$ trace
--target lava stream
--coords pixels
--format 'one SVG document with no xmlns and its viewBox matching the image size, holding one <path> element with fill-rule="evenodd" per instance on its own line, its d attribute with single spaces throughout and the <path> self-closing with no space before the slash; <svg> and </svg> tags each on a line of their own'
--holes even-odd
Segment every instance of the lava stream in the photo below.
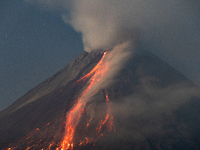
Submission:
<svg viewBox="0 0 200 150">
<path fill-rule="evenodd" d="M 84 108 L 88 99 L 89 98 L 94 95 L 97 91 L 93 92 L 91 92 L 92 87 L 96 85 L 102 79 L 106 73 L 108 69 L 108 62 L 104 61 L 105 55 L 106 57 L 107 52 L 104 52 L 104 54 L 102 58 L 99 62 L 94 68 L 94 69 L 79 80 L 76 82 L 78 82 L 87 78 L 91 77 L 89 83 L 89 84 L 82 93 L 80 97 L 78 98 L 77 102 L 74 106 L 68 113 L 66 117 L 65 130 L 65 134 L 63 139 L 58 149 L 62 150 L 69 149 L 74 149 L 74 146 L 75 144 L 82 145 L 96 141 L 99 137 L 103 135 L 104 134 L 99 134 L 101 130 L 103 125 L 107 124 L 107 127 L 109 131 L 112 130 L 113 124 L 113 118 L 110 113 L 110 108 L 108 95 L 106 90 L 105 92 L 106 98 L 106 102 L 108 107 L 107 114 L 104 120 L 99 121 L 99 125 L 96 130 L 97 131 L 96 135 L 100 135 L 93 138 L 84 137 L 86 138 L 84 140 L 74 144 L 74 141 L 73 141 L 76 128 L 79 122 L 79 120 L 84 111 Z M 89 125 L 89 123 L 88 123 L 86 127 L 90 126 Z"/>
<path fill-rule="evenodd" d="M 89 81 L 86 85 L 85 89 L 80 95 L 77 99 L 76 102 L 69 112 L 67 112 L 64 124 L 65 128 L 65 132 L 61 142 L 56 141 L 55 139 L 57 139 L 55 135 L 54 134 L 54 138 L 50 138 L 51 137 L 51 131 L 55 125 L 54 124 L 50 122 L 47 124 L 42 128 L 37 128 L 16 144 L 9 144 L 10 148 L 7 148 L 7 150 L 12 150 L 25 148 L 27 150 L 32 149 L 30 150 L 40 149 L 38 150 L 49 149 L 47 150 L 53 149 L 60 150 L 75 149 L 79 146 L 83 146 L 89 143 L 95 142 L 95 141 L 101 137 L 102 137 L 105 132 L 106 131 L 110 132 L 112 129 L 115 130 L 113 122 L 113 117 L 111 113 L 111 103 L 109 100 L 108 94 L 106 90 L 104 90 L 105 95 L 105 99 L 107 107 L 106 116 L 105 114 L 104 119 L 99 119 L 99 122 L 96 123 L 97 126 L 95 130 L 95 134 L 89 137 L 88 136 L 82 137 L 83 138 L 79 141 L 75 141 L 74 136 L 75 138 L 75 133 L 81 117 L 82 117 L 82 115 L 86 113 L 86 112 L 85 108 L 87 103 L 93 95 L 99 91 L 98 84 L 100 82 L 107 72 L 109 68 L 109 62 L 105 60 L 106 55 L 108 51 L 105 51 L 101 59 L 95 67 L 87 74 L 76 82 L 77 83 L 81 81 L 86 81 L 84 80 L 89 79 Z M 91 121 L 92 123 L 92 118 L 91 118 L 89 119 L 88 119 L 86 124 L 84 128 L 86 131 L 90 126 Z M 41 139 L 34 139 L 34 136 L 36 136 L 36 134 L 40 135 Z M 45 141 L 46 138 L 49 138 L 48 142 Z"/>
</svg>

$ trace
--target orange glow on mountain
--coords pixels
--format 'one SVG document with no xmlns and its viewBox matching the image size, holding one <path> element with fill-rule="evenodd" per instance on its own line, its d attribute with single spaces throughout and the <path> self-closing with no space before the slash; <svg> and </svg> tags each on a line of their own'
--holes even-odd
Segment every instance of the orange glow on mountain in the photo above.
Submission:
<svg viewBox="0 0 200 150">
<path fill-rule="evenodd" d="M 76 81 L 76 83 L 89 78 L 90 77 L 97 71 L 103 62 L 105 55 L 106 57 L 107 51 L 105 51 L 102 58 L 101 59 L 95 67 L 87 74 L 80 79 Z"/>
<path fill-rule="evenodd" d="M 98 134 L 101 130 L 102 126 L 104 126 L 107 122 L 107 128 L 109 132 L 113 129 L 115 130 L 113 122 L 113 116 L 111 116 L 111 108 L 109 99 L 107 91 L 105 90 L 106 101 L 108 109 L 107 107 L 107 114 L 104 120 L 101 120 L 100 124 L 99 125 L 96 130 Z"/>
<path fill-rule="evenodd" d="M 76 127 L 83 111 L 85 110 L 80 107 L 82 107 L 84 107 L 85 104 L 83 104 L 83 106 L 82 106 L 81 102 L 81 100 L 79 100 L 77 104 L 75 106 L 68 114 L 66 119 L 67 119 L 65 130 L 65 135 L 63 141 L 62 141 L 60 146 L 61 148 L 61 150 L 69 149 L 73 149 L 73 139 Z M 78 114 L 77 112 L 78 110 Z"/>
<path fill-rule="evenodd" d="M 50 142 L 46 142 L 41 139 L 37 141 L 31 140 L 30 137 L 32 136 L 41 130 L 41 129 L 38 128 L 29 134 L 15 146 L 12 147 L 7 149 L 8 150 L 20 149 L 21 147 L 17 145 L 21 144 L 26 143 L 26 150 L 33 149 L 41 149 L 39 150 L 45 149 L 52 150 L 50 149 L 63 150 L 71 150 L 76 149 L 81 146 L 97 141 L 99 138 L 103 136 L 106 131 L 110 132 L 112 129 L 115 130 L 113 121 L 113 117 L 111 113 L 111 102 L 110 102 L 107 90 L 104 90 L 105 101 L 106 103 L 107 108 L 106 112 L 97 122 L 93 123 L 93 126 L 96 125 L 96 129 L 93 131 L 96 132 L 92 135 L 87 135 L 90 130 L 90 127 L 92 123 L 93 119 L 91 118 L 87 118 L 86 123 L 84 124 L 79 125 L 81 117 L 87 114 L 85 107 L 86 108 L 87 103 L 91 97 L 101 89 L 98 89 L 94 90 L 95 88 L 105 75 L 107 72 L 109 68 L 109 62 L 105 60 L 105 58 L 108 52 L 106 51 L 105 51 L 101 59 L 95 67 L 87 74 L 77 81 L 75 82 L 77 83 L 81 81 L 83 81 L 87 79 L 90 80 L 86 84 L 86 86 L 83 91 L 80 95 L 76 100 L 70 110 L 66 113 L 64 125 L 64 133 L 61 142 L 57 142 L 52 139 Z M 78 137 L 79 140 L 75 140 L 78 138 L 76 138 L 77 126 L 82 126 L 81 128 L 86 130 L 84 136 Z M 49 123 L 45 126 L 49 126 L 49 131 L 52 128 L 51 123 Z M 42 135 L 46 134 L 46 130 L 43 134 Z"/>
<path fill-rule="evenodd" d="M 85 103 L 83 103 L 83 99 L 84 99 L 86 95 L 94 85 L 98 83 L 106 73 L 109 68 L 108 63 L 109 62 L 104 62 L 104 59 L 107 53 L 106 51 L 105 51 L 102 58 L 99 62 L 90 72 L 76 82 L 78 82 L 87 78 L 91 77 L 89 84 L 82 93 L 78 100 L 77 104 L 75 104 L 73 108 L 69 112 L 66 118 L 67 122 L 66 121 L 65 131 L 65 135 L 60 145 L 60 150 L 70 149 L 74 149 L 74 142 L 73 140 L 77 124 L 79 123 L 79 120 L 84 110 Z M 108 111 L 106 116 L 105 119 L 100 121 L 99 125 L 96 130 L 98 132 L 95 134 L 99 134 L 102 128 L 106 123 L 110 126 L 108 126 L 109 132 L 111 127 L 112 129 L 113 124 L 113 120 L 109 113 L 110 113 L 110 106 L 108 106 Z M 100 136 L 95 137 L 97 138 L 91 138 L 85 137 L 85 139 L 84 140 L 79 142 L 78 145 L 83 145 L 96 141 L 102 134 L 100 134 Z M 108 95 L 106 90 L 106 103 L 109 103 L 109 100 Z M 89 126 L 89 123 L 87 123 L 86 128 Z M 88 121 L 90 122 L 92 118 Z M 110 119 L 109 121 L 107 120 Z"/>
</svg>

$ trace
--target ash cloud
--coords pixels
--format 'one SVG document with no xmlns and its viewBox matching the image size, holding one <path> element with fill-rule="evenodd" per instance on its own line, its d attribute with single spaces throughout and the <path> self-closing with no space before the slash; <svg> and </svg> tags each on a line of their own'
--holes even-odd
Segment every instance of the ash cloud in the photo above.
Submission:
<svg viewBox="0 0 200 150">
<path fill-rule="evenodd" d="M 200 48 L 199 44 L 197 43 L 199 40 L 199 30 L 198 11 L 195 7 L 194 4 L 186 0 L 180 0 L 176 1 L 170 0 L 155 0 L 151 1 L 143 0 L 120 0 L 116 1 L 108 0 L 86 0 L 82 1 L 76 0 L 51 0 L 47 1 L 43 0 L 25 0 L 33 3 L 37 3 L 41 5 L 45 5 L 51 8 L 59 6 L 62 10 L 62 17 L 65 22 L 73 26 L 75 30 L 82 33 L 85 49 L 87 51 L 98 49 L 104 49 L 111 48 L 118 43 L 121 39 L 128 38 L 132 37 L 133 32 L 136 31 L 141 34 L 140 38 L 144 40 L 155 40 L 166 49 L 172 51 L 175 49 L 182 49 L 192 50 L 187 46 L 192 46 L 194 43 L 196 48 Z M 64 8 L 65 8 L 67 13 L 65 13 Z"/>
<path fill-rule="evenodd" d="M 116 119 L 115 125 L 119 131 L 118 136 L 122 138 L 126 137 L 131 138 L 142 140 L 151 136 L 152 135 L 164 135 L 171 132 L 171 126 L 176 126 L 177 130 L 181 130 L 186 124 L 190 124 L 190 122 L 181 123 L 181 119 L 188 116 L 192 117 L 191 113 L 195 113 L 191 109 L 187 111 L 183 108 L 190 104 L 197 99 L 199 100 L 200 96 L 200 89 L 197 87 L 188 85 L 183 83 L 171 85 L 163 88 L 155 86 L 150 83 L 150 79 L 142 79 L 142 84 L 138 88 L 140 92 L 134 94 L 112 102 L 112 112 Z M 183 118 L 178 118 L 178 111 L 182 111 Z M 192 125 L 195 126 L 192 121 L 191 122 Z M 180 133 L 183 131 L 179 131 Z"/>
<path fill-rule="evenodd" d="M 142 47 L 142 49 L 148 50 L 158 55 L 165 60 L 169 60 L 174 67 L 178 68 L 183 67 L 178 70 L 191 77 L 199 77 L 200 73 L 199 69 L 200 59 L 199 61 L 200 49 L 200 10 L 195 5 L 196 3 L 185 0 L 135 0 L 118 0 L 116 1 L 110 0 L 51 0 L 47 1 L 41 0 L 26 0 L 44 5 L 51 9 L 54 7 L 60 10 L 62 18 L 65 22 L 73 27 L 76 31 L 81 32 L 85 51 L 91 52 L 92 50 L 107 49 L 111 48 L 120 50 L 127 49 L 130 44 L 123 46 L 126 41 L 130 42 L 134 45 L 138 41 L 138 48 Z M 143 83 L 140 94 L 135 94 L 125 98 L 120 102 L 112 104 L 114 116 L 117 116 L 116 120 L 120 120 L 115 124 L 122 136 L 139 139 L 142 139 L 153 134 L 164 134 L 170 130 L 164 130 L 163 123 L 167 124 L 167 120 L 170 120 L 169 124 L 174 121 L 173 113 L 188 102 L 194 97 L 199 97 L 200 92 L 198 88 L 185 85 L 174 85 L 164 88 L 158 88 L 148 84 Z M 85 95 L 84 102 L 88 102 L 90 97 L 98 90 L 107 87 L 112 81 L 113 77 L 123 65 L 119 64 L 127 58 L 120 55 L 127 56 L 128 53 L 124 52 L 116 53 L 116 57 L 120 56 L 120 59 L 116 58 L 109 60 L 111 69 L 109 73 Z M 200 84 L 200 79 L 196 79 L 198 80 Z M 132 120 L 129 122 L 126 120 Z"/>
<path fill-rule="evenodd" d="M 127 40 L 138 39 L 141 49 L 149 50 L 163 59 L 180 71 L 200 84 L 199 74 L 200 76 L 199 66 L 200 62 L 199 58 L 200 52 L 200 9 L 196 6 L 200 3 L 195 0 L 191 1 L 185 0 L 154 0 L 150 1 L 146 0 L 119 0 L 115 1 L 111 0 L 86 0 L 82 1 L 78 0 L 24 0 L 42 6 L 47 9 L 51 9 L 56 8 L 62 15 L 63 20 L 68 24 L 72 26 L 76 31 L 81 33 L 85 50 L 89 52 L 98 49 L 107 49 L 112 48 L 116 45 Z"/>
<path fill-rule="evenodd" d="M 130 43 L 132 42 L 124 42 L 122 43 L 117 45 L 111 50 L 109 50 L 104 59 L 102 65 L 100 69 L 98 69 L 98 72 L 105 72 L 105 73 L 99 81 L 95 83 L 89 92 L 87 93 L 86 97 L 87 101 L 89 96 L 90 98 L 95 92 L 96 91 L 103 89 L 105 89 L 109 86 L 114 82 L 114 78 L 116 75 L 123 67 L 126 62 L 126 60 L 128 60 L 132 54 L 132 48 L 135 46 Z M 105 71 L 107 67 L 108 69 L 109 70 Z M 93 78 L 92 76 L 91 79 Z"/>
<path fill-rule="evenodd" d="M 82 34 L 83 41 L 85 50 L 89 52 L 93 50 L 106 49 L 112 48 L 126 41 L 134 43 L 138 42 L 138 48 L 146 49 L 157 54 L 162 58 L 167 61 L 177 69 L 191 78 L 196 78 L 196 81 L 200 83 L 199 74 L 200 74 L 199 67 L 200 62 L 199 58 L 200 52 L 200 11 L 196 4 L 200 3 L 196 0 L 191 1 L 185 0 L 154 0 L 150 1 L 146 0 L 118 0 L 116 1 L 110 0 L 47 0 L 49 1 L 42 0 L 24 0 L 26 1 L 46 7 L 50 9 L 56 8 L 60 8 L 61 16 L 66 23 L 74 27 L 74 29 Z"/>
<path fill-rule="evenodd" d="M 128 60 L 132 54 L 132 47 L 134 47 L 134 45 L 129 42 L 124 42 L 122 43 L 117 45 L 111 50 L 109 50 L 102 62 L 101 67 L 100 65 L 98 69 L 95 73 L 91 78 L 88 83 L 92 85 L 92 88 L 89 88 L 89 89 L 86 93 L 84 92 L 82 93 L 81 100 L 82 105 L 83 107 L 83 103 L 87 103 L 92 100 L 91 97 L 95 95 L 97 91 L 104 89 L 105 89 L 109 86 L 112 85 L 113 82 L 115 82 L 114 78 L 116 75 L 123 67 L 126 62 L 126 60 Z M 87 89 L 88 87 L 88 85 L 86 85 Z M 94 84 L 93 82 L 94 79 Z"/>
<path fill-rule="evenodd" d="M 141 40 L 146 43 L 151 42 L 156 49 L 161 49 L 165 51 L 174 52 L 174 50 L 176 54 L 184 53 L 193 49 L 200 49 L 200 44 L 197 42 L 200 40 L 199 33 L 199 23 L 200 22 L 196 23 L 197 18 L 195 12 L 193 12 L 191 7 L 187 1 L 159 0 L 150 1 L 144 0 L 125 0 L 121 1 L 101 0 L 92 0 L 78 1 L 76 0 L 72 2 L 71 11 L 71 18 L 67 19 L 64 14 L 63 16 L 64 20 L 68 20 L 66 22 L 72 25 L 77 31 L 82 33 L 84 45 L 86 51 L 90 51 L 96 49 L 105 49 L 113 47 L 117 43 L 122 39 L 132 37 L 133 32 L 136 32 L 133 34 L 140 34 L 135 36 Z"/>
<path fill-rule="evenodd" d="M 61 16 L 66 23 L 74 27 L 74 29 L 82 34 L 84 49 L 89 52 L 93 50 L 106 49 L 112 48 L 126 41 L 130 41 L 133 43 L 138 43 L 137 48 L 148 50 L 156 54 L 177 69 L 195 81 L 200 83 L 199 77 L 200 73 L 199 67 L 200 61 L 199 57 L 200 53 L 200 9 L 196 6 L 200 3 L 196 0 L 188 1 L 190 0 L 150 0 L 152 1 L 144 0 L 118 0 L 116 1 L 110 0 L 48 0 L 50 1 L 41 0 L 25 0 L 27 1 L 36 3 L 51 8 L 55 7 L 60 8 Z M 153 88 L 155 91 L 150 91 L 155 94 L 155 92 L 162 93 L 164 99 L 164 92 L 169 93 L 170 88 L 160 90 Z M 170 111 L 167 108 L 169 108 L 167 104 L 159 104 L 166 108 L 160 110 Z M 174 91 L 171 91 L 172 93 L 181 91 L 181 86 Z M 173 110 L 181 103 L 177 103 L 172 105 Z M 184 95 L 184 93 L 175 93 L 178 95 Z M 155 105 L 159 103 L 158 100 Z"/>
</svg>

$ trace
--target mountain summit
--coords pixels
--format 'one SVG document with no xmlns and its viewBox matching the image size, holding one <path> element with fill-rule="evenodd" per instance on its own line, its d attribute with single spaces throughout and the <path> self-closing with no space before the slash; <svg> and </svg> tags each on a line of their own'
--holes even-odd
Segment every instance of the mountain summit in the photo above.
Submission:
<svg viewBox="0 0 200 150">
<path fill-rule="evenodd" d="M 46 80 L 27 93 L 6 109 L 0 112 L 0 149 L 63 149 L 95 149 L 99 150 L 106 149 L 126 149 L 163 150 L 182 149 L 180 150 L 200 149 L 200 126 L 199 110 L 200 104 L 200 92 L 199 88 L 183 75 L 154 55 L 148 52 L 137 52 L 130 58 L 122 69 L 111 79 L 107 78 L 108 85 L 96 90 L 92 90 L 106 74 L 106 71 L 114 68 L 109 68 L 104 61 L 104 56 L 109 55 L 109 51 L 102 53 L 100 52 L 82 53 L 68 65 L 57 73 Z M 86 104 L 85 98 L 89 98 Z"/>
</svg>

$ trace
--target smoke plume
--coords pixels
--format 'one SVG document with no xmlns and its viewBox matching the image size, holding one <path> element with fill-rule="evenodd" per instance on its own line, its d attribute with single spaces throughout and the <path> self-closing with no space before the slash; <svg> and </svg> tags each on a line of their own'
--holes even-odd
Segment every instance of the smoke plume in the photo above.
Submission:
<svg viewBox="0 0 200 150">
<path fill-rule="evenodd" d="M 121 69 L 124 65 L 126 61 L 124 60 L 128 60 L 132 53 L 132 47 L 131 42 L 124 42 L 122 43 L 117 45 L 111 50 L 109 50 L 107 54 L 103 58 L 102 63 L 96 65 L 99 65 L 97 70 L 92 77 L 91 77 L 86 86 L 85 91 L 82 92 L 81 95 L 78 100 L 80 99 L 81 100 L 80 103 L 81 107 L 80 108 L 84 107 L 84 104 L 86 104 L 92 100 L 91 97 L 95 95 L 99 90 L 105 89 L 113 83 L 115 78 L 114 79 L 115 76 Z M 76 114 L 81 110 L 79 109 L 73 112 Z"/>
<path fill-rule="evenodd" d="M 199 74 L 200 74 L 199 67 L 200 62 L 198 57 L 200 54 L 200 14 L 198 6 L 199 2 L 195 0 L 191 1 L 185 0 L 154 0 L 150 1 L 146 0 L 119 0 L 115 1 L 109 0 L 86 0 L 82 1 L 78 0 L 24 0 L 34 4 L 38 4 L 46 9 L 51 9 L 53 8 L 60 12 L 63 19 L 66 23 L 72 26 L 76 31 L 81 33 L 85 50 L 89 52 L 93 50 L 113 48 L 115 45 L 127 40 L 137 39 L 140 44 L 139 46 L 158 55 L 160 57 L 169 63 L 177 69 L 189 77 L 200 83 Z"/>
<path fill-rule="evenodd" d="M 82 98 L 80 105 L 84 107 L 84 103 L 88 103 L 94 95 L 96 91 L 106 88 L 113 82 L 113 78 L 123 65 L 125 61 L 130 55 L 132 49 L 144 49 L 155 53 L 161 56 L 165 59 L 170 59 L 179 63 L 174 63 L 175 68 L 181 64 L 191 66 L 191 64 L 198 64 L 200 45 L 200 20 L 199 9 L 193 3 L 186 0 L 126 0 L 47 0 L 25 0 L 35 4 L 39 4 L 47 9 L 55 9 L 61 13 L 61 17 L 65 22 L 73 27 L 76 31 L 81 33 L 85 51 L 90 52 L 96 50 L 100 50 L 111 49 L 104 61 L 102 69 L 109 61 L 109 71 L 103 76 L 101 80 L 92 86 Z M 123 99 L 122 101 L 114 102 L 112 106 L 114 115 L 118 121 L 117 128 L 121 130 L 122 136 L 139 139 L 155 133 L 164 134 L 162 124 L 167 122 L 167 119 L 173 120 L 172 113 L 180 107 L 187 103 L 194 97 L 199 97 L 199 89 L 195 87 L 190 87 L 182 85 L 174 85 L 161 89 L 144 83 L 141 89 L 142 93 L 132 95 Z M 79 113 L 79 109 L 74 112 L 74 116 Z M 132 120 L 128 124 L 127 121 Z M 194 65 L 194 70 L 197 70 Z"/>
<path fill-rule="evenodd" d="M 126 61 L 124 60 L 128 60 L 132 53 L 132 49 L 133 45 L 131 45 L 131 42 L 123 42 L 123 43 L 116 45 L 113 49 L 108 51 L 108 53 L 105 57 L 105 61 L 104 59 L 102 65 L 100 69 L 98 69 L 99 72 L 106 72 L 104 76 L 95 84 L 94 84 L 90 91 L 86 94 L 86 101 L 90 100 L 89 99 L 95 92 L 96 91 L 103 89 L 105 89 L 109 86 L 114 82 L 114 78 L 115 76 L 121 69 L 124 65 Z M 108 69 L 109 70 L 105 71 L 106 66 Z"/>
<path fill-rule="evenodd" d="M 200 47 L 200 46 L 197 42 L 200 40 L 199 33 L 199 24 L 197 11 L 192 3 L 185 0 L 180 0 L 176 1 L 170 0 L 155 0 L 151 1 L 143 0 L 120 0 L 116 1 L 108 0 L 86 0 L 82 1 L 76 0 L 48 0 L 50 1 L 39 0 L 35 1 L 31 0 L 25 0 L 27 1 L 36 2 L 40 4 L 45 4 L 49 7 L 60 7 L 62 11 L 62 17 L 66 23 L 72 25 L 76 31 L 81 32 L 82 34 L 85 50 L 88 51 L 99 49 L 106 49 L 112 47 L 122 40 L 136 36 L 137 38 L 141 38 L 146 41 L 149 41 L 157 43 L 156 46 L 160 46 L 166 50 L 172 51 L 177 50 L 185 50 L 192 51 L 195 46 L 196 49 Z M 139 35 L 135 36 L 140 32 L 140 37 Z"/>
<path fill-rule="evenodd" d="M 84 45 L 84 49 L 89 52 L 93 50 L 106 49 L 111 49 L 117 45 L 127 41 L 133 43 L 137 42 L 137 48 L 148 50 L 158 55 L 165 60 L 170 60 L 172 65 L 180 71 L 190 77 L 197 78 L 200 73 L 198 63 L 199 65 L 200 35 L 200 17 L 199 9 L 196 5 L 200 3 L 195 0 L 191 1 L 185 0 L 150 0 L 152 1 L 144 0 L 119 0 L 115 1 L 111 0 L 51 0 L 48 1 L 42 0 L 25 0 L 30 2 L 39 4 L 48 8 L 55 8 L 61 12 L 63 20 L 68 24 L 72 26 L 76 31 L 81 33 Z M 109 75 L 105 79 L 110 82 Z M 101 88 L 102 84 L 97 86 Z M 167 89 L 162 90 L 167 92 Z"/>
<path fill-rule="evenodd" d="M 142 84 L 139 88 L 141 93 L 138 92 L 118 100 L 113 101 L 112 106 L 113 110 L 113 114 L 116 118 L 117 122 L 115 122 L 117 127 L 119 131 L 119 137 L 127 137 L 131 139 L 135 138 L 136 139 L 144 139 L 144 137 L 149 137 L 156 134 L 159 135 L 163 135 L 170 132 L 170 128 L 167 128 L 167 126 L 178 124 L 178 119 L 173 118 L 175 116 L 181 120 L 189 115 L 191 119 L 194 112 L 195 113 L 194 108 L 187 107 L 193 101 L 197 98 L 199 101 L 200 94 L 200 90 L 198 87 L 190 86 L 186 84 L 176 84 L 161 88 L 154 85 L 149 82 L 150 79 L 143 79 Z M 183 112 L 184 116 L 178 117 L 179 111 Z M 179 127 L 181 130 L 181 123 Z M 191 123 L 186 123 L 189 124 L 195 125 Z M 162 126 L 165 125 L 166 127 Z"/>
<path fill-rule="evenodd" d="M 175 0 L 119 0 L 115 1 L 111 0 L 50 0 L 24 0 L 37 4 L 46 8 L 55 8 L 61 12 L 63 20 L 68 24 L 72 26 L 76 31 L 81 33 L 84 45 L 84 49 L 89 52 L 93 50 L 106 49 L 111 49 L 117 45 L 123 44 L 124 42 L 128 41 L 132 43 L 131 45 L 137 41 L 138 45 L 138 48 L 146 49 L 159 55 L 166 59 L 170 60 L 174 67 L 186 66 L 182 70 L 179 68 L 182 72 L 191 77 L 200 74 L 198 63 L 200 46 L 199 42 L 200 40 L 200 20 L 199 9 L 194 5 L 200 3 L 197 1 L 179 0 L 173 1 Z M 193 71 L 196 75 L 191 75 Z"/>
<path fill-rule="evenodd" d="M 200 48 L 199 44 L 196 42 L 199 41 L 199 36 L 198 25 L 195 20 L 197 19 L 191 5 L 187 1 L 159 0 L 148 1 L 146 0 L 123 0 L 116 1 L 106 0 L 90 0 L 80 1 L 74 0 L 70 2 L 70 16 L 63 13 L 63 18 L 65 22 L 73 26 L 75 30 L 82 33 L 84 45 L 86 51 L 90 51 L 96 49 L 106 49 L 112 47 L 122 40 L 134 37 L 139 38 L 146 43 L 149 42 L 153 43 L 158 49 L 164 49 L 168 51 L 178 51 L 178 53 L 184 50 L 192 50 L 190 46 L 193 48 Z"/>
</svg>

